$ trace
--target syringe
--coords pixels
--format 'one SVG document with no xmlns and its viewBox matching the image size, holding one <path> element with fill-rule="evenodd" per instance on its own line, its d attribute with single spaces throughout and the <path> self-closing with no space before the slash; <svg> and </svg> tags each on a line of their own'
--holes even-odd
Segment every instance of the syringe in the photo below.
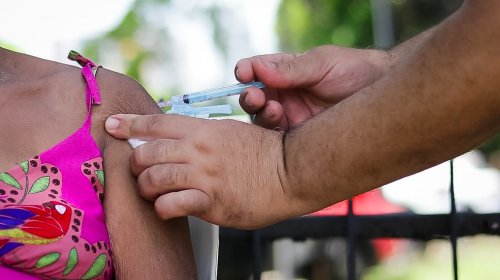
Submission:
<svg viewBox="0 0 500 280">
<path fill-rule="evenodd" d="M 252 87 L 263 88 L 266 86 L 261 82 L 252 82 L 244 84 L 237 84 L 221 88 L 214 89 L 188 94 L 174 95 L 170 100 L 157 103 L 161 108 L 166 107 L 171 107 L 167 114 L 174 114 L 202 118 L 207 118 L 211 115 L 216 114 L 231 114 L 232 109 L 230 104 L 207 106 L 192 106 L 188 104 L 196 103 L 243 93 L 246 89 Z M 138 146 L 146 142 L 138 139 L 129 139 L 128 141 L 134 149 Z"/>
<path fill-rule="evenodd" d="M 171 99 L 163 102 L 159 102 L 158 105 L 163 108 L 163 107 L 172 106 L 175 102 L 179 102 L 181 99 L 184 104 L 191 104 L 210 100 L 239 94 L 243 93 L 246 89 L 252 87 L 263 88 L 266 86 L 261 82 L 251 82 L 246 84 L 241 83 L 221 88 L 207 90 L 199 92 L 192 93 L 175 96 Z"/>
</svg>

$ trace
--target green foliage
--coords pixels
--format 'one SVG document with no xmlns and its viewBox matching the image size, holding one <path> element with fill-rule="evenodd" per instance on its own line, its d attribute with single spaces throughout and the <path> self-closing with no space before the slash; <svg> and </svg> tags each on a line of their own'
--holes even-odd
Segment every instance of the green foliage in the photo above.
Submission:
<svg viewBox="0 0 500 280">
<path fill-rule="evenodd" d="M 278 13 L 277 28 L 279 39 L 281 49 L 285 51 L 303 51 L 319 45 L 332 44 L 355 47 L 369 47 L 373 42 L 370 0 L 355 0 L 351 1 L 335 0 L 288 0 L 281 2 Z"/>
<path fill-rule="evenodd" d="M 278 14 L 277 28 L 281 49 L 287 51 L 303 51 L 324 44 L 335 44 L 344 46 L 365 48 L 373 45 L 373 40 L 371 6 L 370 0 L 354 0 L 350 1 L 336 0 L 288 0 L 281 2 Z M 458 8 L 462 1 L 458 0 L 392 0 L 391 3 L 396 41 L 403 41 L 436 24 Z"/>
<path fill-rule="evenodd" d="M 124 67 L 124 74 L 132 77 L 144 84 L 142 77 L 142 68 L 148 61 L 157 61 L 168 60 L 168 45 L 170 41 L 167 30 L 160 24 L 156 24 L 150 18 L 151 12 L 166 9 L 171 1 L 167 0 L 145 0 L 141 1 L 135 1 L 128 12 L 118 25 L 103 35 L 95 38 L 86 42 L 83 54 L 104 64 L 108 55 L 118 53 Z"/>
<path fill-rule="evenodd" d="M 398 42 L 404 41 L 437 24 L 450 14 L 454 12 L 461 4 L 463 0 L 392 0 L 393 17 L 395 37 Z"/>
<path fill-rule="evenodd" d="M 0 39 L 0 47 L 10 50 L 18 52 L 22 52 L 22 50 L 16 46 Z"/>
<path fill-rule="evenodd" d="M 214 5 L 207 8 L 206 12 L 212 24 L 213 28 L 213 35 L 212 37 L 216 46 L 219 50 L 224 56 L 228 54 L 228 50 L 227 39 L 225 35 L 225 28 L 223 23 L 221 20 L 221 14 L 223 13 L 223 9 L 217 5 Z"/>
<path fill-rule="evenodd" d="M 170 15 L 175 14 L 188 18 L 192 17 L 206 21 L 211 32 L 213 42 L 223 57 L 227 56 L 229 45 L 228 31 L 235 28 L 223 21 L 228 12 L 225 6 L 215 3 L 208 5 L 194 5 L 168 0 L 135 0 L 121 21 L 112 29 L 85 42 L 82 54 L 114 70 L 125 74 L 135 79 L 144 86 L 155 99 L 167 98 L 174 92 L 178 92 L 177 88 L 179 81 L 175 80 L 175 74 L 166 79 L 169 81 L 154 89 L 146 82 L 152 71 L 161 71 L 167 75 L 175 70 L 176 53 L 174 53 L 172 32 L 176 27 L 176 20 L 168 21 Z M 186 34 L 187 37 L 193 34 Z"/>
<path fill-rule="evenodd" d="M 114 29 L 109 32 L 107 36 L 110 38 L 113 38 L 119 40 L 123 38 L 129 38 L 134 36 L 142 22 L 141 15 L 137 13 L 136 9 L 131 9 L 125 16 L 121 23 Z"/>
</svg>

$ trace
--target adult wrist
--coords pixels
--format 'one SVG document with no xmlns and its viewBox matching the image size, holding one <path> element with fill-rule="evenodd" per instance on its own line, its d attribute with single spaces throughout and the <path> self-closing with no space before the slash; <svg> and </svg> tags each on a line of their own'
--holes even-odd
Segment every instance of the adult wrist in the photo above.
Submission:
<svg viewBox="0 0 500 280">
<path fill-rule="evenodd" d="M 398 63 L 397 62 L 397 58 L 395 53 L 394 53 L 390 50 L 371 50 L 371 55 L 373 63 L 377 66 L 379 72 L 381 73 L 380 76 L 384 76 L 391 68 L 393 66 Z"/>
<path fill-rule="evenodd" d="M 303 142 L 306 141 L 303 136 L 303 132 L 299 127 L 282 133 L 283 168 L 286 180 L 282 180 L 284 193 L 286 194 L 288 202 L 288 216 L 293 217 L 305 215 L 319 209 L 316 204 L 320 203 L 317 198 L 315 190 L 317 182 L 313 181 L 315 171 L 307 166 L 308 158 L 312 155 L 308 154 L 310 150 L 305 147 Z"/>
</svg>

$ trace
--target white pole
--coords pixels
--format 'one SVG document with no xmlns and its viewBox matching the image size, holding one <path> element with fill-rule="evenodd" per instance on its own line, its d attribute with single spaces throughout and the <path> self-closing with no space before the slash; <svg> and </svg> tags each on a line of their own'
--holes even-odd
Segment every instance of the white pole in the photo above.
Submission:
<svg viewBox="0 0 500 280">
<path fill-rule="evenodd" d="M 373 30 L 374 40 L 374 44 L 376 48 L 388 48 L 393 46 L 395 42 L 394 36 L 393 23 L 392 12 L 391 5 L 389 0 L 371 0 L 372 16 Z"/>
</svg>

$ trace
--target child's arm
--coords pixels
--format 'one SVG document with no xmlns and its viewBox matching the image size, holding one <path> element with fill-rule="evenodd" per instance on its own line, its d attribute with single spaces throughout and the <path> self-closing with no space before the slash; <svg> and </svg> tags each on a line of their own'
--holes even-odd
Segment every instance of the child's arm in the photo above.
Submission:
<svg viewBox="0 0 500 280">
<path fill-rule="evenodd" d="M 105 198 L 104 202 L 108 227 L 113 248 L 114 262 L 117 279 L 196 279 L 196 272 L 190 240 L 188 223 L 186 218 L 164 221 L 158 218 L 154 210 L 154 205 L 138 196 L 136 181 L 129 169 L 129 160 L 132 150 L 127 142 L 113 138 L 105 133 L 103 122 L 109 114 L 122 113 L 149 114 L 161 112 L 155 102 L 139 84 L 128 77 L 105 70 L 99 70 L 97 75 L 102 95 L 102 103 L 93 114 L 93 133 L 96 139 L 102 139 L 101 147 L 104 147 L 105 189 Z"/>
</svg>

